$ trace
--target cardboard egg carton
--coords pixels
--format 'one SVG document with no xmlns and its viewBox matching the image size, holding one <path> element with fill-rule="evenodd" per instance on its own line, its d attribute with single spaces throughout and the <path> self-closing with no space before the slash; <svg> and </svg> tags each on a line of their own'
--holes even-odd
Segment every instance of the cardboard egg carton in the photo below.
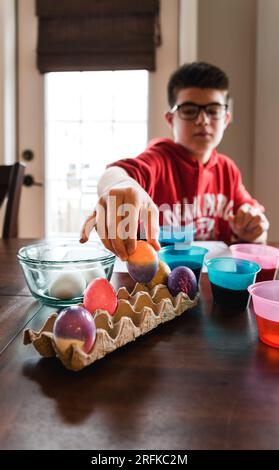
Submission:
<svg viewBox="0 0 279 470">
<path fill-rule="evenodd" d="M 91 351 L 87 355 L 78 345 L 72 345 L 63 353 L 58 350 L 54 340 L 53 329 L 54 323 L 57 317 L 57 313 L 52 313 L 38 333 L 30 329 L 25 331 L 24 336 L 24 344 L 28 344 L 32 343 L 38 352 L 44 357 L 48 357 L 57 356 L 67 369 L 77 371 L 104 357 L 105 355 L 145 334 L 159 325 L 180 315 L 188 309 L 194 307 L 198 301 L 199 293 L 192 301 L 185 293 L 181 292 L 174 298 L 165 285 L 157 285 L 153 289 L 149 289 L 146 285 L 138 283 L 130 294 L 124 286 L 117 291 L 118 305 L 114 316 L 109 315 L 107 311 L 103 310 L 96 311 L 94 318 L 97 330 L 96 335 L 96 339 Z"/>
</svg>

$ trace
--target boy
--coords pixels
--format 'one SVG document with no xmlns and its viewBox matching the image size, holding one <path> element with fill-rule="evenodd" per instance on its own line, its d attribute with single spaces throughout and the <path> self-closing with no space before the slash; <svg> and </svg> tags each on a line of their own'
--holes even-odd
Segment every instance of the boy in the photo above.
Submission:
<svg viewBox="0 0 279 470">
<path fill-rule="evenodd" d="M 122 159 L 110 165 L 101 178 L 98 185 L 99 202 L 92 215 L 84 224 L 81 234 L 81 243 L 86 241 L 94 225 L 105 246 L 124 260 L 135 250 L 139 219 L 144 219 L 147 240 L 159 251 L 160 246 L 157 240 L 159 225 L 173 224 L 178 225 L 187 223 L 187 205 L 192 204 L 194 223 L 196 230 L 196 239 L 209 239 L 222 240 L 228 243 L 239 240 L 248 242 L 265 243 L 269 224 L 263 212 L 263 208 L 246 190 L 242 182 L 240 171 L 232 160 L 216 151 L 231 118 L 228 106 L 228 96 L 229 80 L 225 73 L 217 67 L 203 62 L 197 62 L 183 65 L 171 75 L 168 85 L 168 98 L 170 109 L 165 113 L 165 118 L 172 131 L 173 139 L 158 139 L 150 142 L 146 150 L 136 158 Z M 129 210 L 129 236 L 125 238 L 123 226 L 125 210 Z"/>
</svg>

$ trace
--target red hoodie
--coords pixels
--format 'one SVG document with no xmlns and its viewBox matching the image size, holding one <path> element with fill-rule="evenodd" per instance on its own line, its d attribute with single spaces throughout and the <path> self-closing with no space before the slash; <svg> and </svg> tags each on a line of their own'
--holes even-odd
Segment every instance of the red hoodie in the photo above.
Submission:
<svg viewBox="0 0 279 470">
<path fill-rule="evenodd" d="M 228 217 L 230 213 L 235 213 L 244 202 L 265 210 L 248 192 L 243 185 L 240 172 L 236 165 L 229 157 L 213 151 L 208 161 L 205 165 L 197 161 L 182 145 L 175 143 L 169 139 L 154 139 L 149 144 L 145 151 L 136 158 L 127 158 L 115 162 L 108 166 L 118 166 L 122 168 L 141 185 L 160 209 L 160 225 L 187 223 L 190 219 L 190 213 L 185 204 L 193 204 L 192 212 L 196 229 L 196 239 L 205 240 L 221 240 L 227 243 L 232 242 L 232 232 L 228 223 Z M 167 204 L 171 207 L 160 208 L 162 204 Z"/>
</svg>

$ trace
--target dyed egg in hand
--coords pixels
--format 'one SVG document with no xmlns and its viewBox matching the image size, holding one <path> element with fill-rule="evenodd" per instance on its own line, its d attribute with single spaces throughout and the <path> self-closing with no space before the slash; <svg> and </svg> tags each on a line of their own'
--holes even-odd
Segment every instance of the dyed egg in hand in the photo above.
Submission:
<svg viewBox="0 0 279 470">
<path fill-rule="evenodd" d="M 49 289 L 49 295 L 56 298 L 61 299 L 71 299 L 77 297 L 82 296 L 86 286 L 86 281 L 80 273 L 76 272 L 66 272 L 59 274 L 50 284 Z"/>
<path fill-rule="evenodd" d="M 190 268 L 183 266 L 179 266 L 174 269 L 169 275 L 168 280 L 168 287 L 172 295 L 175 296 L 180 292 L 184 292 L 188 295 L 190 299 L 194 299 L 198 289 L 196 277 L 194 273 Z"/>
<path fill-rule="evenodd" d="M 106 310 L 110 315 L 114 314 L 117 307 L 118 301 L 116 293 L 112 286 L 107 279 L 101 278 L 97 278 L 90 282 L 90 283 L 85 290 L 84 295 L 84 305 L 87 310 L 92 314 L 98 309 Z"/>
<path fill-rule="evenodd" d="M 128 271 L 130 275 L 135 281 L 143 283 L 147 283 L 151 281 L 155 275 L 157 271 L 158 267 L 158 257 L 157 253 L 153 247 L 146 241 L 141 240 L 137 242 L 137 246 L 135 252 L 128 257 L 127 266 Z"/>
<path fill-rule="evenodd" d="M 72 345 L 77 345 L 87 354 L 92 348 L 94 344 L 96 336 L 96 328 L 94 320 L 91 314 L 85 309 L 79 306 L 71 306 L 62 310 L 55 321 L 53 329 L 54 340 L 58 350 L 63 353 Z"/>
<path fill-rule="evenodd" d="M 150 282 L 148 283 L 148 287 L 151 288 L 152 288 L 159 284 L 167 284 L 168 277 L 171 271 L 170 267 L 163 261 L 159 259 L 158 267 L 157 272 Z"/>
</svg>

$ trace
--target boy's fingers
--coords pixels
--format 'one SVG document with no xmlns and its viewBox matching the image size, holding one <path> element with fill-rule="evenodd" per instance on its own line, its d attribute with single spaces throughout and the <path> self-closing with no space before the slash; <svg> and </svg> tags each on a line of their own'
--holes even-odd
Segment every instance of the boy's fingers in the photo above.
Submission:
<svg viewBox="0 0 279 470">
<path fill-rule="evenodd" d="M 125 234 L 122 227 L 121 223 L 123 219 L 123 212 L 124 196 L 123 191 L 115 190 L 109 193 L 109 197 L 107 201 L 107 213 L 108 235 L 110 240 L 113 248 L 115 252 L 123 261 L 127 260 L 128 256 L 124 242 L 125 238 Z"/>
<path fill-rule="evenodd" d="M 249 212 L 247 212 L 244 216 L 242 224 L 242 229 L 247 230 L 247 228 L 250 223 L 253 219 L 254 218 L 252 214 Z"/>
<path fill-rule="evenodd" d="M 234 224 L 235 216 L 236 215 L 230 214 L 228 218 L 228 222 L 230 226 L 230 227 L 233 231 L 234 227 L 235 223 Z"/>
<path fill-rule="evenodd" d="M 96 210 L 94 210 L 92 215 L 89 216 L 84 223 L 81 230 L 80 237 L 80 243 L 84 243 L 88 241 L 90 233 L 96 225 Z"/>
<path fill-rule="evenodd" d="M 117 255 L 117 254 L 114 249 L 108 235 L 108 233 L 106 221 L 100 230 L 98 226 L 98 223 L 96 223 L 96 230 L 103 243 L 105 247 L 113 253 Z M 101 218 L 99 223 L 103 223 L 104 217 Z"/>
<path fill-rule="evenodd" d="M 234 218 L 233 223 L 236 228 L 240 228 L 242 225 L 242 221 L 244 217 L 244 211 L 240 209 L 239 209 L 235 215 Z"/>
<path fill-rule="evenodd" d="M 137 233 L 140 211 L 140 206 L 138 201 L 134 194 L 128 192 L 125 196 L 125 204 L 129 211 L 129 217 L 128 236 L 125 242 L 126 249 L 128 256 L 135 252 L 136 248 Z"/>
<path fill-rule="evenodd" d="M 159 231 L 160 233 L 159 220 L 159 212 L 156 205 L 153 203 L 148 202 L 141 207 L 140 214 L 141 223 L 143 228 L 143 234 L 141 230 L 141 235 L 145 237 L 148 242 L 154 247 L 156 251 L 160 251 L 161 247 L 158 241 Z"/>
<path fill-rule="evenodd" d="M 249 219 L 250 219 L 251 215 L 250 216 L 248 211 L 247 213 L 247 209 L 241 208 L 239 208 L 235 216 L 234 223 L 234 224 L 237 229 L 239 229 L 243 228 L 247 224 Z"/>
<path fill-rule="evenodd" d="M 247 231 L 243 232 L 242 236 L 240 237 L 244 240 L 250 242 L 252 242 L 262 234 L 264 230 L 263 230 L 261 226 L 256 226 L 252 231 L 248 232 Z"/>
<path fill-rule="evenodd" d="M 96 212 L 96 230 L 100 238 L 106 247 L 107 249 L 108 247 L 107 238 L 106 217 L 106 204 L 104 199 L 100 198 Z"/>
<path fill-rule="evenodd" d="M 246 231 L 252 231 L 258 226 L 262 223 L 262 220 L 260 215 L 255 215 L 257 216 L 252 217 L 250 221 L 248 223 L 245 228 Z"/>
<path fill-rule="evenodd" d="M 270 225 L 268 220 L 264 213 L 263 214 L 262 212 L 258 214 L 259 218 L 260 218 L 259 225 L 262 227 L 263 231 L 268 231 Z"/>
<path fill-rule="evenodd" d="M 105 248 L 106 248 L 113 253 L 117 255 L 114 250 L 110 240 L 109 240 L 106 228 L 105 229 L 105 236 L 106 237 L 102 238 L 102 243 L 104 244 Z M 98 227 L 96 226 L 97 234 L 98 232 Z"/>
<path fill-rule="evenodd" d="M 157 241 L 159 240 L 153 239 L 155 240 L 151 239 L 147 241 L 153 246 L 153 247 L 156 251 L 160 251 L 161 250 L 161 246 L 159 242 Z"/>
<path fill-rule="evenodd" d="M 264 231 L 263 227 L 260 225 L 257 226 L 250 232 L 254 237 L 257 236 L 261 235 Z"/>
<path fill-rule="evenodd" d="M 143 224 L 145 231 L 145 236 L 148 241 L 158 252 L 161 248 L 158 241 L 159 231 L 159 212 L 157 207 L 151 200 L 142 205 L 137 193 L 131 188 L 125 188 L 125 192 L 121 188 L 116 188 L 109 191 L 109 193 L 100 198 L 92 215 L 86 219 L 81 230 L 80 241 L 82 243 L 86 242 L 89 238 L 90 232 L 95 228 L 105 247 L 125 261 L 127 260 L 128 256 L 134 252 L 136 248 L 137 234 L 139 219 L 143 213 Z"/>
<path fill-rule="evenodd" d="M 158 241 L 159 233 L 160 229 L 159 224 L 159 213 L 157 208 L 155 204 L 151 204 L 148 206 L 147 221 L 147 227 L 145 227 L 147 236 L 147 241 L 153 246 L 156 251 L 160 251 L 161 247 Z"/>
<path fill-rule="evenodd" d="M 263 213 L 256 207 L 252 207 L 247 204 L 239 208 L 235 216 L 229 216 L 228 221 L 231 228 L 241 239 L 248 241 L 252 241 L 259 237 L 263 232 L 268 230 L 269 226 L 269 222 Z"/>
<path fill-rule="evenodd" d="M 106 248 L 114 253 L 114 251 L 110 242 L 107 236 L 107 232 L 106 227 L 104 224 L 102 232 L 98 230 L 97 219 L 98 219 L 97 215 L 98 209 L 94 209 L 94 210 L 93 214 L 86 219 L 81 230 L 80 240 L 80 243 L 84 243 L 88 241 L 90 232 L 94 229 L 95 229 L 99 236 L 102 240 L 103 243 Z M 100 223 L 100 218 L 99 221 Z"/>
</svg>

